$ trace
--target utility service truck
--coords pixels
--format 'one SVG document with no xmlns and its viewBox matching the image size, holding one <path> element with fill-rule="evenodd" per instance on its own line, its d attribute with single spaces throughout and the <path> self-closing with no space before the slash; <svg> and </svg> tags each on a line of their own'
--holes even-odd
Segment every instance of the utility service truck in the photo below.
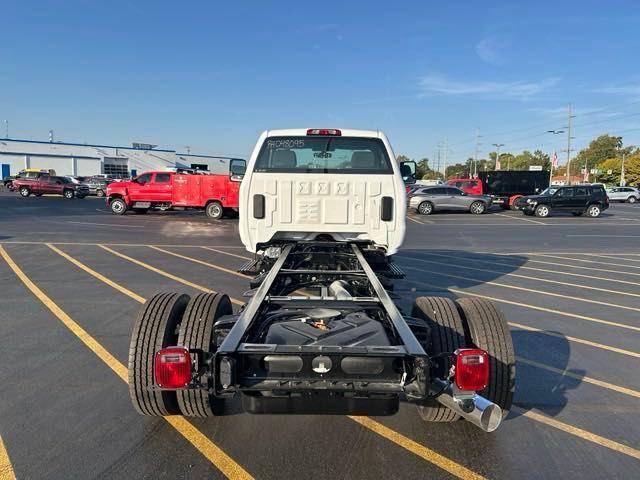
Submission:
<svg viewBox="0 0 640 480">
<path fill-rule="evenodd" d="M 208 417 L 224 414 L 224 401 L 239 394 L 245 411 L 257 414 L 316 414 L 391 415 L 398 411 L 400 401 L 413 402 L 423 421 L 450 422 L 462 417 L 486 431 L 495 431 L 510 408 L 515 386 L 515 357 L 507 322 L 493 304 L 480 298 L 417 297 L 410 312 L 403 312 L 394 302 L 393 280 L 403 278 L 403 272 L 392 261 L 404 238 L 406 207 L 404 177 L 410 176 L 410 166 L 398 164 L 385 135 L 377 131 L 326 129 L 294 129 L 263 132 L 248 163 L 240 191 L 240 238 L 254 258 L 239 269 L 251 277 L 248 303 L 234 313 L 229 297 L 222 293 L 203 293 L 191 298 L 181 293 L 159 293 L 146 302 L 134 323 L 129 356 L 129 382 L 131 401 L 139 414 Z"/>
</svg>

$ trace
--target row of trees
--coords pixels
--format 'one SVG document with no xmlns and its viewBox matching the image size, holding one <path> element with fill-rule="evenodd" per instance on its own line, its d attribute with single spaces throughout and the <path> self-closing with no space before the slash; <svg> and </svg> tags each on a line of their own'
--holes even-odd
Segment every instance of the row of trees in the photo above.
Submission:
<svg viewBox="0 0 640 480">
<path fill-rule="evenodd" d="M 570 175 L 582 175 L 586 166 L 587 172 L 596 169 L 599 173 L 590 175 L 589 180 L 619 185 L 621 179 L 622 164 L 624 159 L 625 180 L 627 185 L 640 185 L 640 147 L 623 147 L 623 141 L 622 137 L 604 134 L 591 141 L 588 147 L 584 148 L 570 161 L 569 170 Z M 447 166 L 444 173 L 432 169 L 427 158 L 423 158 L 417 161 L 417 178 L 426 180 L 470 177 L 475 172 L 495 170 L 496 161 L 496 152 L 490 152 L 487 159 L 478 159 L 474 167 L 474 160 L 470 157 L 465 163 L 458 163 Z M 552 167 L 550 155 L 540 150 L 531 151 L 525 150 L 517 155 L 508 152 L 500 153 L 500 166 L 502 170 L 527 170 L 532 166 L 541 166 L 543 170 L 548 170 Z M 564 165 L 554 170 L 554 175 L 565 175 L 568 168 Z M 411 160 L 404 155 L 398 155 L 398 161 L 406 161 Z"/>
</svg>

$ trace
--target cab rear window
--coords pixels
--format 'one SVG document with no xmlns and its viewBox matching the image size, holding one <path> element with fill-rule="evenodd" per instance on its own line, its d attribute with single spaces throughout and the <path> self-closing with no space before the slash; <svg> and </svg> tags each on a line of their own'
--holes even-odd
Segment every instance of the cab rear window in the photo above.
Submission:
<svg viewBox="0 0 640 480">
<path fill-rule="evenodd" d="M 393 170 L 383 142 L 376 138 L 338 137 L 315 137 L 298 136 L 294 137 L 270 137 L 264 143 L 259 154 L 254 168 L 254 172 L 320 173 L 361 174 L 392 174 Z"/>
</svg>

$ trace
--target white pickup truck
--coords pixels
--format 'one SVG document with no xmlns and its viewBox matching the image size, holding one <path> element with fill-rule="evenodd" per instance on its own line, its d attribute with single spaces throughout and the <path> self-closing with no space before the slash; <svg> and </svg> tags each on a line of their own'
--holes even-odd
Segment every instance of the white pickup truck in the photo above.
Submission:
<svg viewBox="0 0 640 480">
<path fill-rule="evenodd" d="M 240 394 L 245 411 L 252 413 L 391 415 L 398 411 L 400 400 L 414 403 L 423 421 L 451 422 L 462 417 L 488 432 L 496 429 L 511 406 L 515 385 L 515 354 L 505 318 L 490 302 L 477 298 L 417 297 L 409 314 L 403 313 L 391 299 L 392 280 L 405 276 L 390 257 L 401 245 L 405 231 L 406 200 L 403 178 L 411 175 L 406 165 L 397 164 L 386 136 L 376 131 L 333 129 L 294 129 L 263 132 L 247 166 L 240 193 L 240 234 L 245 247 L 256 256 L 239 270 L 252 276 L 247 304 L 234 314 L 228 295 L 207 292 L 191 298 L 184 294 L 162 292 L 143 305 L 132 332 L 129 366 L 130 396 L 135 409 L 146 415 L 216 416 L 224 398 Z"/>
</svg>

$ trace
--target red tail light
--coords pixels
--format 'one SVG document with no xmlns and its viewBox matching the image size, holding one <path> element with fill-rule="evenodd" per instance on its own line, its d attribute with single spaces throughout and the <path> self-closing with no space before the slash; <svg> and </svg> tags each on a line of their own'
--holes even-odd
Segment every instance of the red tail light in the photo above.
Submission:
<svg viewBox="0 0 640 480">
<path fill-rule="evenodd" d="M 189 384 L 191 380 L 191 358 L 188 350 L 182 347 L 168 347 L 156 352 L 154 365 L 155 381 L 156 385 L 162 388 L 170 389 L 183 388 Z"/>
<path fill-rule="evenodd" d="M 329 136 L 341 136 L 341 130 L 337 129 L 308 129 L 307 131 L 307 135 Z"/>
<path fill-rule="evenodd" d="M 460 390 L 471 391 L 479 391 L 484 389 L 488 385 L 489 369 L 489 360 L 487 352 L 481 349 L 460 349 L 455 352 L 456 356 L 455 383 Z"/>
</svg>

